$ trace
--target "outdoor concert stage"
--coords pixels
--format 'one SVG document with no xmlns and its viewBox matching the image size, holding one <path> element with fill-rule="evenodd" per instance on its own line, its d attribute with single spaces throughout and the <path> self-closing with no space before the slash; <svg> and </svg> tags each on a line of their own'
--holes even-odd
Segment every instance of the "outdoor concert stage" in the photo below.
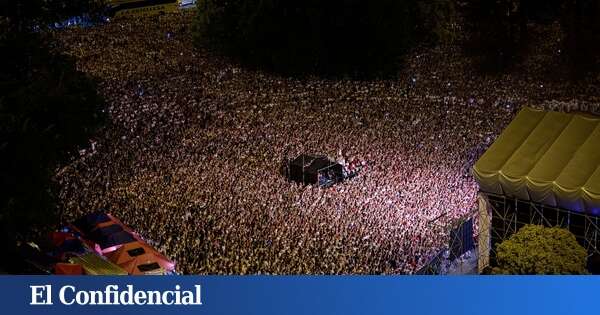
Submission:
<svg viewBox="0 0 600 315">
<path fill-rule="evenodd" d="M 479 271 L 494 261 L 496 245 L 509 237 L 525 224 L 536 224 L 548 226 L 559 226 L 569 229 L 592 258 L 600 254 L 600 119 L 576 114 L 540 111 L 529 108 L 523 108 L 516 117 L 474 166 L 473 173 L 480 186 L 479 203 L 480 230 L 478 243 L 479 247 Z"/>
</svg>

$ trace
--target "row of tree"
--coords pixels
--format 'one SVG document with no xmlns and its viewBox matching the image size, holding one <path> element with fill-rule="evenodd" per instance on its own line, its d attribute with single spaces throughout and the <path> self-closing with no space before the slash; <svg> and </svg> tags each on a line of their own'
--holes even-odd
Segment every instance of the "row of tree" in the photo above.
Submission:
<svg viewBox="0 0 600 315">
<path fill-rule="evenodd" d="M 76 69 L 74 60 L 60 53 L 54 41 L 45 28 L 50 22 L 83 8 L 85 1 L 27 1 L 3 1 L 0 10 L 0 87 L 0 239 L 3 252 L 10 254 L 18 240 L 25 240 L 56 227 L 57 216 L 52 179 L 56 166 L 65 161 L 70 154 L 86 142 L 103 120 L 102 109 L 104 102 L 97 92 L 95 81 Z M 3 266 L 10 271 L 18 272 L 19 266 Z M 9 260 L 4 260 L 3 264 L 14 262 L 16 256 Z"/>
<path fill-rule="evenodd" d="M 343 73 L 366 75 L 391 72 L 399 62 L 401 56 L 418 42 L 424 40 L 434 40 L 449 37 L 454 7 L 451 0 L 417 1 L 380 0 L 376 1 L 356 0 L 233 0 L 229 1 L 203 0 L 198 3 L 198 12 L 194 29 L 194 39 L 198 45 L 216 47 L 248 63 L 286 72 L 296 73 L 317 72 L 328 74 Z"/>
<path fill-rule="evenodd" d="M 502 71 L 513 65 L 525 55 L 533 41 L 530 36 L 531 28 L 540 25 L 559 24 L 562 35 L 559 39 L 561 43 L 560 48 L 564 62 L 569 68 L 574 78 L 580 78 L 592 73 L 598 73 L 600 62 L 600 2 L 596 0 L 468 0 L 465 5 L 465 29 L 469 36 L 466 48 L 485 57 L 484 68 L 491 70 Z"/>
<path fill-rule="evenodd" d="M 597 68 L 600 51 L 600 2 L 596 0 L 434 0 L 333 0 L 329 1 L 307 0 L 203 0 L 198 2 L 198 13 L 195 21 L 194 36 L 196 44 L 216 48 L 247 63 L 286 72 L 300 73 L 305 72 L 364 74 L 394 73 L 404 54 L 416 45 L 424 43 L 432 44 L 453 42 L 459 38 L 466 49 L 483 60 L 483 69 L 499 71 L 507 69 L 522 57 L 531 43 L 530 28 L 536 24 L 560 23 L 565 62 L 571 67 L 573 73 L 581 76 Z"/>
</svg>

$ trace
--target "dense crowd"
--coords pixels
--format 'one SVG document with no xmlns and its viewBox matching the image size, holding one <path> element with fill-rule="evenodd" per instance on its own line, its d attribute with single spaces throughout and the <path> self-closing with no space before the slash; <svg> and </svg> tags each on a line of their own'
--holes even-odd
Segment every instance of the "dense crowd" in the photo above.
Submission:
<svg viewBox="0 0 600 315">
<path fill-rule="evenodd" d="M 152 18 L 122 20 L 90 28 L 74 28 L 56 32 L 67 52 L 76 57 L 80 69 L 97 78 L 108 105 L 109 124 L 68 165 L 56 170 L 64 221 L 98 209 L 109 211 L 139 232 L 175 261 L 181 273 L 239 274 L 258 273 L 281 274 L 414 273 L 447 242 L 449 228 L 476 208 L 477 184 L 470 175 L 471 166 L 517 112 L 518 108 L 546 95 L 535 82 L 526 83 L 476 75 L 454 49 L 415 51 L 397 79 L 361 81 L 343 79 L 289 78 L 245 68 L 202 49 L 193 49 L 190 32 L 191 12 Z M 326 154 L 333 159 L 359 160 L 365 165 L 358 176 L 327 189 L 290 183 L 279 172 L 283 160 L 302 153 Z"/>
</svg>

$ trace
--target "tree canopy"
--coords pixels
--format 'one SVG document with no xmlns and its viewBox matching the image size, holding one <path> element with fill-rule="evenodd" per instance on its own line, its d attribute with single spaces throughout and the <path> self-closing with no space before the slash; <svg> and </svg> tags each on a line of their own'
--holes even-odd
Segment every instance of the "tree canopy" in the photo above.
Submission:
<svg viewBox="0 0 600 315">
<path fill-rule="evenodd" d="M 566 229 L 557 227 L 546 227 L 538 225 L 526 225 L 508 239 L 497 246 L 497 265 L 492 272 L 496 274 L 586 274 L 586 259 L 587 255 L 586 251 L 582 246 L 578 244 L 574 235 Z"/>
<path fill-rule="evenodd" d="M 2 248 L 8 251 L 13 249 L 16 240 L 30 237 L 56 227 L 57 217 L 52 180 L 53 173 L 58 165 L 66 161 L 70 153 L 76 152 L 77 146 L 84 145 L 103 121 L 102 108 L 104 104 L 103 98 L 98 94 L 95 81 L 77 69 L 73 59 L 60 53 L 57 44 L 49 34 L 33 26 L 39 21 L 46 20 L 45 10 L 28 12 L 26 16 L 12 12 L 0 22 L 0 50 L 2 54 L 0 61 L 0 143 L 0 227 L 0 242 L 6 242 Z M 6 13 L 8 3 L 2 6 L 2 14 Z M 44 1 L 45 6 L 53 1 Z M 26 4 L 17 1 L 21 6 Z"/>
<path fill-rule="evenodd" d="M 417 0 L 396 1 L 392 0 L 334 0 L 330 1 L 246 0 L 221 1 L 215 0 L 200 0 L 198 4 L 198 12 L 194 25 L 194 38 L 197 45 L 212 47 L 247 64 L 270 68 L 277 71 L 295 73 L 358 74 L 363 76 L 382 73 L 393 74 L 402 63 L 402 56 L 416 46 L 423 43 L 455 43 L 457 38 L 466 39 L 460 43 L 484 71 L 504 72 L 525 58 L 532 47 L 532 27 L 558 25 L 559 34 L 551 34 L 560 42 L 562 62 L 575 78 L 582 78 L 600 69 L 600 2 L 593 0 L 435 0 L 431 1 Z"/>
<path fill-rule="evenodd" d="M 464 24 L 468 37 L 465 47 L 471 54 L 481 57 L 481 65 L 484 70 L 490 70 L 497 72 L 507 71 L 527 54 L 528 47 L 531 43 L 530 29 L 538 25 L 549 25 L 554 23 L 559 26 L 559 33 L 557 39 L 560 43 L 564 63 L 570 71 L 574 78 L 582 78 L 591 73 L 597 72 L 600 68 L 600 2 L 593 0 L 466 0 L 464 10 L 465 20 Z"/>
<path fill-rule="evenodd" d="M 450 0 L 423 1 L 367 0 L 297 1 L 279 0 L 239 0 L 229 1 L 203 0 L 198 3 L 198 13 L 195 21 L 194 36 L 196 44 L 216 47 L 248 64 L 258 65 L 278 71 L 295 73 L 356 74 L 366 75 L 394 72 L 403 54 L 413 47 L 416 42 L 427 40 L 447 40 L 452 37 L 454 5 Z"/>
</svg>

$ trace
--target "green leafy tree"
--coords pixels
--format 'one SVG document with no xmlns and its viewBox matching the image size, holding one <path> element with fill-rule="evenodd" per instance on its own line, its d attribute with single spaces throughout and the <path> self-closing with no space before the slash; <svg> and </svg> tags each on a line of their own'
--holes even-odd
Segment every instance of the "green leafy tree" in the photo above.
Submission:
<svg viewBox="0 0 600 315">
<path fill-rule="evenodd" d="M 494 268 L 492 272 L 496 274 L 586 274 L 586 259 L 587 255 L 586 251 L 582 246 L 578 244 L 573 234 L 564 228 L 554 227 L 550 228 L 537 225 L 526 225 L 508 239 L 497 246 L 497 262 L 498 266 Z"/>
</svg>

